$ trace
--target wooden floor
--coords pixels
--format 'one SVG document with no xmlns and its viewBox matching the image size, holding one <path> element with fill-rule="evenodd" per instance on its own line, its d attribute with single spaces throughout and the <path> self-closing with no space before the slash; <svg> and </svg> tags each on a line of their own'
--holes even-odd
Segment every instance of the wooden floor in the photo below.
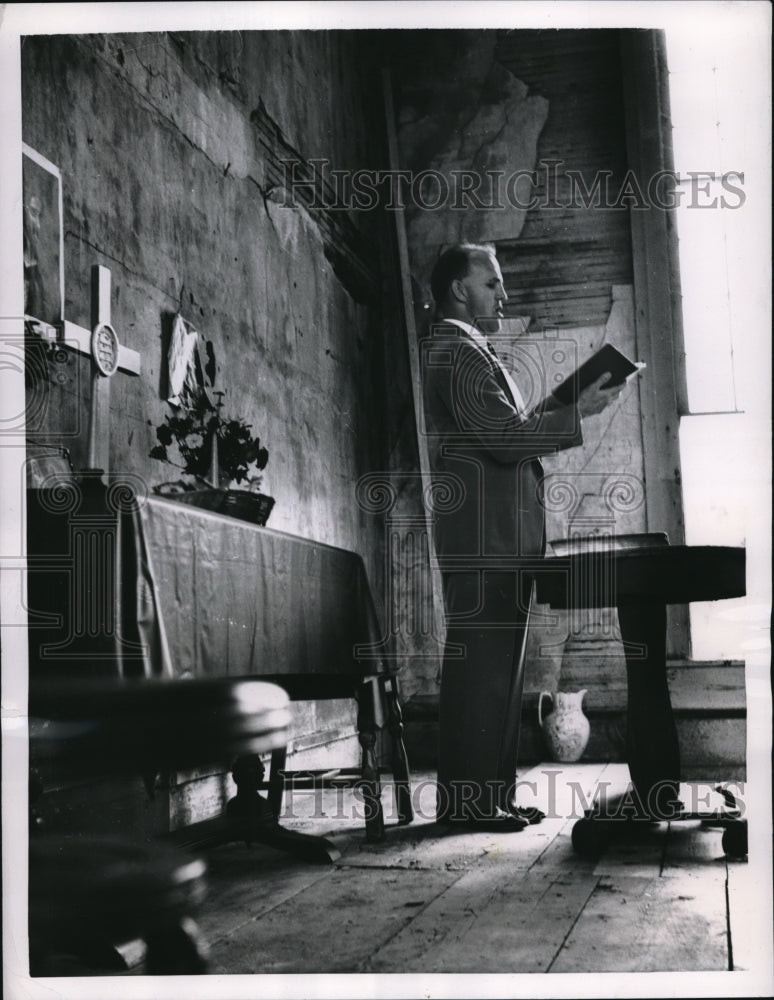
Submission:
<svg viewBox="0 0 774 1000">
<path fill-rule="evenodd" d="M 383 792 L 389 830 L 384 844 L 366 844 L 358 801 L 349 790 L 297 793 L 286 805 L 285 826 L 327 835 L 341 851 L 341 860 L 330 866 L 298 862 L 268 847 L 231 844 L 208 852 L 209 890 L 198 921 L 209 948 L 211 973 L 245 974 L 332 973 L 573 973 L 586 972 L 721 971 L 745 967 L 745 889 L 750 872 L 745 862 L 724 858 L 720 830 L 688 822 L 652 825 L 632 839 L 618 841 L 598 860 L 578 857 L 571 848 L 571 829 L 600 780 L 623 786 L 628 774 L 622 765 L 546 765 L 520 774 L 522 805 L 539 804 L 549 813 L 543 822 L 512 835 L 446 833 L 433 822 L 435 794 L 432 776 L 414 776 L 413 789 L 417 818 L 411 826 L 397 827 L 391 785 Z"/>
</svg>

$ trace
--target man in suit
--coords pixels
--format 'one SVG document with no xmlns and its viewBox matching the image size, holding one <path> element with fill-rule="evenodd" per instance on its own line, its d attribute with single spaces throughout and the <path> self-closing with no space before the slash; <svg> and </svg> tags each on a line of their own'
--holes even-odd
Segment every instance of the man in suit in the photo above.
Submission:
<svg viewBox="0 0 774 1000">
<path fill-rule="evenodd" d="M 545 517 L 540 495 L 542 472 L 540 456 L 582 444 L 582 419 L 600 412 L 617 398 L 621 387 L 603 389 L 608 373 L 580 393 L 576 404 L 563 406 L 551 396 L 529 411 L 513 378 L 495 353 L 491 340 L 500 329 L 506 293 L 493 245 L 460 244 L 439 256 L 430 280 L 439 318 L 421 347 L 429 457 L 437 495 L 446 497 L 436 504 L 434 538 L 443 580 L 447 627 L 440 700 L 437 816 L 440 822 L 513 832 L 543 817 L 540 811 L 519 809 L 514 796 L 524 672 L 524 654 L 535 565 L 545 550 Z"/>
</svg>

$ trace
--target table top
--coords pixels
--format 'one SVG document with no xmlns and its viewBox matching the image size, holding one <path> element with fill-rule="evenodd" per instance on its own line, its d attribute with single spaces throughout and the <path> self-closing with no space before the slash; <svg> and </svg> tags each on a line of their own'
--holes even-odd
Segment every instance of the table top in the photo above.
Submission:
<svg viewBox="0 0 774 1000">
<path fill-rule="evenodd" d="M 680 604 L 717 600 L 744 596 L 746 592 L 745 573 L 745 551 L 744 547 L 666 545 L 656 547 L 593 551 L 545 559 L 536 573 L 537 600 L 557 608 L 601 607 L 635 603 Z"/>
<path fill-rule="evenodd" d="M 382 632 L 363 559 L 357 553 L 174 502 L 153 498 L 144 504 L 140 513 L 174 669 L 199 677 L 254 674 L 281 683 L 290 675 L 311 678 L 316 674 L 342 674 L 341 698 L 351 694 L 352 677 L 383 672 L 387 667 L 381 646 Z M 315 690 L 313 685 L 295 697 L 315 697 Z"/>
<path fill-rule="evenodd" d="M 97 487 L 61 497 L 51 491 L 31 490 L 28 507 L 30 677 L 233 677 L 251 675 L 282 682 L 291 674 L 308 684 L 296 697 L 317 697 L 314 675 L 341 675 L 341 698 L 351 695 L 353 679 L 387 671 L 382 630 L 363 560 L 360 554 L 162 498 L 146 498 L 121 506 L 107 489 Z"/>
</svg>

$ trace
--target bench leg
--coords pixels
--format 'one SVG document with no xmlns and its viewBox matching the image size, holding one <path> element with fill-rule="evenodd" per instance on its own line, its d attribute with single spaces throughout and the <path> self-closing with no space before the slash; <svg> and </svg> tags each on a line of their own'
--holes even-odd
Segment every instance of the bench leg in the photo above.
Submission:
<svg viewBox="0 0 774 1000">
<path fill-rule="evenodd" d="M 388 725 L 392 740 L 392 765 L 399 822 L 402 826 L 411 823 L 414 817 L 412 804 L 409 768 L 404 739 L 404 728 L 397 681 L 396 677 L 388 677 L 383 680 L 388 712 Z"/>
<path fill-rule="evenodd" d="M 151 929 L 145 936 L 147 951 L 145 962 L 147 975 L 187 975 L 206 974 L 207 970 L 206 950 L 203 946 L 198 928 L 193 920 L 189 917 L 178 921 L 171 920 Z"/>
</svg>

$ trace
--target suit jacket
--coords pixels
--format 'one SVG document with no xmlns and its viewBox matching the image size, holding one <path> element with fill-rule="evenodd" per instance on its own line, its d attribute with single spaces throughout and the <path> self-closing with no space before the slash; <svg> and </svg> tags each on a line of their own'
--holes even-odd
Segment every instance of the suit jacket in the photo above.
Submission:
<svg viewBox="0 0 774 1000">
<path fill-rule="evenodd" d="M 429 456 L 434 484 L 435 542 L 441 570 L 465 569 L 464 560 L 452 565 L 447 557 L 478 556 L 534 557 L 543 555 L 545 544 L 545 519 L 542 501 L 542 467 L 540 456 L 582 444 L 581 420 L 576 406 L 562 406 L 550 396 L 531 412 L 522 412 L 513 397 L 498 360 L 456 325 L 439 323 L 432 327 L 430 335 L 422 341 L 421 356 Z"/>
</svg>

